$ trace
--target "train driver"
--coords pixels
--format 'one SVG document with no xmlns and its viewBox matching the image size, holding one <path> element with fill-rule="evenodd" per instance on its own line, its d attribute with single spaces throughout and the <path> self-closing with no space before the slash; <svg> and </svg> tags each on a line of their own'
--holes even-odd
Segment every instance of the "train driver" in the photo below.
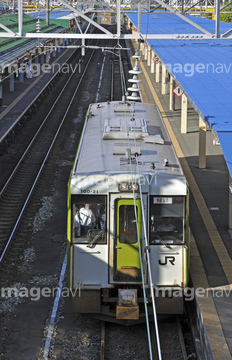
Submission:
<svg viewBox="0 0 232 360">
<path fill-rule="evenodd" d="M 171 232 L 176 230 L 176 228 L 170 221 L 170 217 L 166 217 L 162 219 L 164 219 L 164 222 L 158 225 L 156 230 L 158 231 L 156 232 Z"/>
<path fill-rule="evenodd" d="M 88 231 L 88 229 L 94 228 L 96 219 L 94 214 L 90 208 L 90 206 L 89 204 L 85 204 L 85 206 L 81 208 L 80 209 L 75 216 L 74 221 L 74 225 L 76 236 L 86 235 Z"/>
</svg>

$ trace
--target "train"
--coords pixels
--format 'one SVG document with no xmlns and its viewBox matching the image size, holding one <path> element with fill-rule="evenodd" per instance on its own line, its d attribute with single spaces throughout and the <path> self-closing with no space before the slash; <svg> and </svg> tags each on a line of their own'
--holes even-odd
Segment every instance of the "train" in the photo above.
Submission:
<svg viewBox="0 0 232 360">
<path fill-rule="evenodd" d="M 189 244 L 190 240 L 189 223 L 189 191 L 188 184 L 156 104 L 148 104 L 140 102 L 130 102 L 125 100 L 89 104 L 77 152 L 68 183 L 67 226 L 67 254 L 68 262 L 67 269 L 68 285 L 72 295 L 73 311 L 79 313 L 88 313 L 108 321 L 130 324 L 145 321 L 146 311 L 150 317 L 154 309 L 153 298 L 157 314 L 164 316 L 183 313 L 184 306 L 183 295 L 189 280 Z"/>
</svg>

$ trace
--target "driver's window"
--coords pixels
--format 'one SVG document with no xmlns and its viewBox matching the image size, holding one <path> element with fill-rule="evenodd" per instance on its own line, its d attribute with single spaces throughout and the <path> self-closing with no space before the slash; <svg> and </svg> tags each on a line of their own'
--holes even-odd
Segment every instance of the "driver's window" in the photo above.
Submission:
<svg viewBox="0 0 232 360">
<path fill-rule="evenodd" d="M 171 243 L 178 243 L 183 242 L 184 216 L 184 212 L 185 206 L 184 197 L 152 197 L 151 200 L 150 225 L 150 244 L 158 244 L 164 241 Z"/>
<path fill-rule="evenodd" d="M 106 239 L 106 196 L 83 196 L 72 196 L 72 216 L 73 242 L 78 243 L 105 243 Z"/>
</svg>

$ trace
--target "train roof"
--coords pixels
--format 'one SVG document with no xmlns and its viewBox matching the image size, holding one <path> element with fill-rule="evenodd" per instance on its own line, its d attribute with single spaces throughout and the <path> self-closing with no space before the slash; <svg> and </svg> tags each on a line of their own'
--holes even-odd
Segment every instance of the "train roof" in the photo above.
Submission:
<svg viewBox="0 0 232 360">
<path fill-rule="evenodd" d="M 134 173 L 159 174 L 177 176 L 183 176 L 183 173 L 160 114 L 155 104 L 111 102 L 90 104 L 88 112 L 79 150 L 73 170 L 73 176 L 81 174 L 90 174 Z M 138 168 L 136 165 L 135 156 L 137 156 L 138 164 Z M 128 158 L 132 158 L 131 163 Z"/>
</svg>

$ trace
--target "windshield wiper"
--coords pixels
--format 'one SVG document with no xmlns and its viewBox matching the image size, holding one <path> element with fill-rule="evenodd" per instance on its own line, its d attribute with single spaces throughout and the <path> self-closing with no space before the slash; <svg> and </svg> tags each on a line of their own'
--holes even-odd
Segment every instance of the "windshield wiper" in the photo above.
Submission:
<svg viewBox="0 0 232 360">
<path fill-rule="evenodd" d="M 160 235 L 157 234 L 158 240 L 167 248 L 171 249 L 171 246 L 166 243 L 165 242 Z"/>
<path fill-rule="evenodd" d="M 104 234 L 104 229 L 100 231 L 99 232 L 91 241 L 87 246 L 87 247 L 91 247 L 96 241 L 97 240 L 98 240 L 100 236 Z"/>
</svg>

